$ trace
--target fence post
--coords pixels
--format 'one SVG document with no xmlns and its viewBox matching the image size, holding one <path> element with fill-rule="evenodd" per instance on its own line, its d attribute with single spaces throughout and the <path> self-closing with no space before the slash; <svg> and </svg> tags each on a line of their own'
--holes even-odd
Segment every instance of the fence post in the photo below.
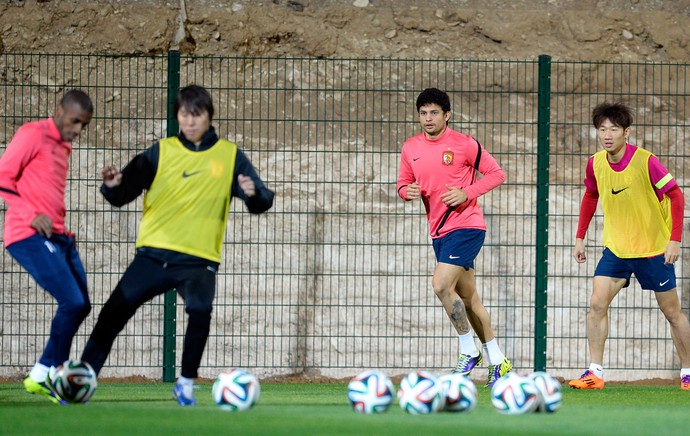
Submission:
<svg viewBox="0 0 690 436">
<path fill-rule="evenodd" d="M 548 211 L 550 138 L 551 56 L 540 54 L 538 72 L 538 124 L 537 179 L 536 224 L 536 240 L 535 306 L 534 371 L 546 371 L 547 313 L 548 261 Z"/>
<path fill-rule="evenodd" d="M 170 290 L 165 293 L 164 298 L 164 333 L 163 356 L 163 382 L 173 382 L 175 378 L 176 350 L 176 290 Z M 167 99 L 167 136 L 177 135 L 179 131 L 179 127 L 174 110 L 174 103 L 180 88 L 180 52 L 173 50 L 168 52 L 168 76 Z"/>
</svg>

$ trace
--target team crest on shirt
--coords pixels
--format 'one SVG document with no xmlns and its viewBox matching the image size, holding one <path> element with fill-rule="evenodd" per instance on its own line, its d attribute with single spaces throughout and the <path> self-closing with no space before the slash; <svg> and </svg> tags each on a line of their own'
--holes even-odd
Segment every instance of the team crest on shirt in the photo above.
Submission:
<svg viewBox="0 0 690 436">
<path fill-rule="evenodd" d="M 442 159 L 444 165 L 453 165 L 454 155 L 453 151 L 449 150 L 447 150 L 443 152 Z"/>
<path fill-rule="evenodd" d="M 224 170 L 224 164 L 222 161 L 214 159 L 210 163 L 210 173 L 211 177 L 215 179 L 219 179 L 222 177 Z"/>
</svg>

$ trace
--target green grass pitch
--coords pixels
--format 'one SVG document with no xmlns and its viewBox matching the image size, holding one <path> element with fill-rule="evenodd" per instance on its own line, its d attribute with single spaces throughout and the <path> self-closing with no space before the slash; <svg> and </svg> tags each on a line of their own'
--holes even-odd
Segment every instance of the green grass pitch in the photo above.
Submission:
<svg viewBox="0 0 690 436">
<path fill-rule="evenodd" d="M 676 386 L 609 385 L 602 391 L 578 391 L 564 387 L 563 405 L 556 413 L 507 416 L 498 414 L 491 404 L 489 391 L 479 385 L 478 407 L 467 414 L 438 413 L 431 415 L 408 415 L 395 402 L 386 413 L 371 415 L 356 414 L 350 407 L 346 397 L 347 385 L 342 383 L 323 384 L 309 383 L 262 383 L 260 402 L 247 412 L 224 412 L 211 401 L 211 383 L 201 383 L 196 391 L 198 406 L 182 408 L 172 398 L 172 383 L 101 383 L 90 403 L 83 405 L 56 406 L 41 396 L 26 393 L 20 382 L 2 382 L 0 386 L 0 435 L 82 435 L 86 434 L 161 435 L 191 434 L 196 436 L 209 434 L 264 435 L 470 435 L 474 434 L 495 435 L 685 435 L 690 434 L 690 392 L 682 391 Z"/>
</svg>

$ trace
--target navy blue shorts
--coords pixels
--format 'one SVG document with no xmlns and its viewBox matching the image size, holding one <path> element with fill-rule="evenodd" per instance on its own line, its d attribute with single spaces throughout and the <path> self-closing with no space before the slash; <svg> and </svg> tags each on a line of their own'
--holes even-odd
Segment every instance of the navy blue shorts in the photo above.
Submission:
<svg viewBox="0 0 690 436">
<path fill-rule="evenodd" d="M 662 292 L 676 288 L 676 278 L 674 264 L 664 264 L 664 254 L 647 258 L 636 258 L 626 259 L 617 257 L 606 247 L 593 275 L 616 278 L 625 278 L 627 281 L 624 287 L 629 287 L 630 278 L 633 273 L 644 290 L 651 290 L 657 292 Z"/>
<path fill-rule="evenodd" d="M 474 262 L 484 242 L 486 234 L 486 230 L 474 229 L 458 229 L 440 238 L 434 239 L 432 243 L 436 257 L 437 262 L 450 264 L 463 267 L 466 269 L 474 269 Z"/>
</svg>

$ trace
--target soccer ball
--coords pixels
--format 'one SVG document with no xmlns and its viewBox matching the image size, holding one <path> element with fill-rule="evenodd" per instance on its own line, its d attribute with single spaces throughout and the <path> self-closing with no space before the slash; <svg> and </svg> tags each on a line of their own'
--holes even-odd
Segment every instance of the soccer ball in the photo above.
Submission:
<svg viewBox="0 0 690 436">
<path fill-rule="evenodd" d="M 392 381 L 388 376 L 381 372 L 373 370 L 368 370 L 357 375 L 348 383 L 348 398 L 355 411 L 361 413 L 379 413 L 387 411 L 392 402 L 395 391 Z"/>
<path fill-rule="evenodd" d="M 420 370 L 411 372 L 401 380 L 400 387 L 397 393 L 399 403 L 402 409 L 411 414 L 427 414 L 437 412 L 443 409 L 445 404 L 445 398 L 443 394 L 443 388 L 439 380 L 437 375 L 427 371 Z"/>
<path fill-rule="evenodd" d="M 68 360 L 61 364 L 57 369 L 54 375 L 51 379 L 52 386 L 56 393 L 64 400 L 70 403 L 84 403 L 88 402 L 94 393 L 97 387 L 97 376 L 91 365 L 86 362 Z"/>
<path fill-rule="evenodd" d="M 560 408 L 562 401 L 562 388 L 559 381 L 547 373 L 542 371 L 537 371 L 527 376 L 535 383 L 539 393 L 540 400 L 536 409 L 537 412 L 552 413 Z"/>
<path fill-rule="evenodd" d="M 514 372 L 510 372 L 496 381 L 491 391 L 492 402 L 495 408 L 499 413 L 511 415 L 522 414 L 533 412 L 537 407 L 539 403 L 539 392 L 535 384 L 530 378 L 522 376 Z"/>
<path fill-rule="evenodd" d="M 451 373 L 440 376 L 439 381 L 442 386 L 442 391 L 445 398 L 445 411 L 456 412 L 468 412 L 475 408 L 477 404 L 477 390 L 475 384 L 467 377 L 459 373 Z"/>
<path fill-rule="evenodd" d="M 214 402 L 224 410 L 235 411 L 244 411 L 248 410 L 258 402 L 260 395 L 260 384 L 256 377 L 248 371 L 244 369 L 237 368 L 230 370 L 224 371 L 219 374 L 212 387 L 212 394 Z"/>
</svg>

